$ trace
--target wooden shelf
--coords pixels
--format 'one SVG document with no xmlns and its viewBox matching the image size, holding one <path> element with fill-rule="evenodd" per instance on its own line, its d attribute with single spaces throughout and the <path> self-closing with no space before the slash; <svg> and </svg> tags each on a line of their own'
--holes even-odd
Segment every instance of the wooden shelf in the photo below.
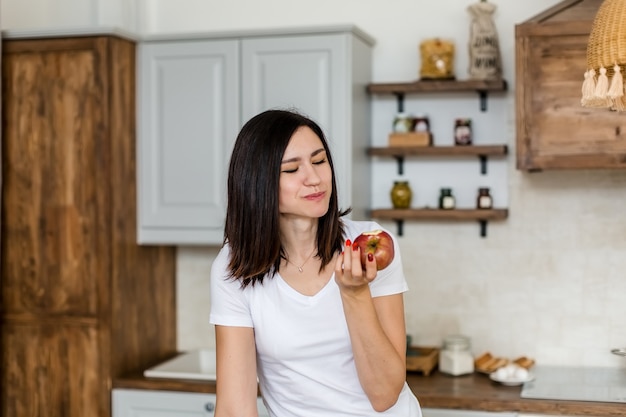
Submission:
<svg viewBox="0 0 626 417">
<path fill-rule="evenodd" d="M 418 80 L 410 83 L 372 83 L 367 86 L 368 93 L 373 94 L 405 94 L 435 92 L 470 92 L 475 91 L 494 92 L 507 90 L 507 84 L 505 80 Z"/>
<path fill-rule="evenodd" d="M 437 157 L 441 156 L 450 157 L 470 157 L 474 156 L 479 157 L 481 165 L 481 173 L 486 175 L 487 169 L 487 162 L 488 156 L 504 156 L 508 154 L 508 149 L 507 145 L 472 145 L 468 146 L 435 146 L 413 147 L 375 147 L 367 149 L 367 155 L 374 156 L 392 157 L 396 159 L 398 163 L 398 171 L 399 175 L 403 175 L 403 168 L 404 158 L 408 156 L 416 156 Z"/>
<path fill-rule="evenodd" d="M 398 235 L 403 236 L 403 224 L 404 220 L 427 220 L 431 221 L 435 220 L 446 221 L 479 221 L 481 229 L 480 233 L 482 237 L 486 237 L 486 226 L 488 221 L 499 220 L 505 220 L 508 216 L 508 209 L 458 209 L 448 210 L 425 208 L 417 209 L 375 209 L 371 211 L 371 217 L 379 219 L 392 220 L 396 221 L 398 228 Z"/>
<path fill-rule="evenodd" d="M 481 111 L 487 111 L 487 96 L 488 92 L 499 92 L 506 91 L 508 87 L 505 80 L 502 79 L 498 80 L 419 80 L 408 83 L 372 83 L 367 86 L 367 92 L 370 94 L 392 94 L 397 97 L 398 105 L 398 112 L 404 111 L 404 98 L 406 94 L 430 93 L 441 92 L 470 92 L 474 91 L 478 93 L 480 98 L 480 107 Z"/>
</svg>

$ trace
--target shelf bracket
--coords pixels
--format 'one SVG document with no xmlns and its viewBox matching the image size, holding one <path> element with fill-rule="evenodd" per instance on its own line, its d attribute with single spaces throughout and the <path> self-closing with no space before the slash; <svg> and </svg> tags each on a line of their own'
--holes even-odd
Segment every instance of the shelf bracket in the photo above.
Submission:
<svg viewBox="0 0 626 417">
<path fill-rule="evenodd" d="M 396 159 L 398 167 L 398 175 L 402 176 L 404 173 L 404 156 L 398 155 L 393 157 Z"/>
<path fill-rule="evenodd" d="M 480 173 L 484 175 L 487 173 L 487 165 L 488 157 L 485 155 L 479 155 L 480 165 Z"/>
<path fill-rule="evenodd" d="M 399 236 L 403 236 L 403 230 L 404 220 L 400 219 L 396 219 L 397 231 L 397 235 Z"/>
<path fill-rule="evenodd" d="M 488 95 L 486 91 L 484 90 L 479 90 L 478 92 L 480 99 L 480 110 L 483 112 L 487 111 L 487 99 Z"/>
<path fill-rule="evenodd" d="M 396 92 L 393 94 L 395 94 L 397 102 L 398 113 L 403 113 L 404 111 L 404 102 L 405 94 L 401 92 Z"/>
<path fill-rule="evenodd" d="M 487 220 L 481 219 L 480 221 L 479 219 L 480 229 L 480 236 L 482 237 L 486 237 L 487 233 Z"/>
</svg>

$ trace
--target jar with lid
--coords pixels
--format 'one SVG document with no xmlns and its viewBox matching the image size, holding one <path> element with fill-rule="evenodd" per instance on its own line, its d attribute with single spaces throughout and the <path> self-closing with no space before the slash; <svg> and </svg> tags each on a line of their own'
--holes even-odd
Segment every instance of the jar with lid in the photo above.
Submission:
<svg viewBox="0 0 626 417">
<path fill-rule="evenodd" d="M 467 118 L 460 118 L 455 120 L 454 135 L 454 140 L 456 145 L 472 145 L 472 134 L 471 119 Z"/>
<path fill-rule="evenodd" d="M 466 375 L 474 372 L 474 359 L 470 347 L 470 340 L 468 337 L 461 335 L 451 335 L 444 338 L 442 349 L 440 353 L 439 368 L 441 372 L 454 376 Z"/>
<path fill-rule="evenodd" d="M 440 188 L 439 205 L 439 209 L 450 210 L 455 208 L 455 198 L 452 194 L 452 188 Z"/>
<path fill-rule="evenodd" d="M 399 209 L 404 209 L 409 208 L 412 198 L 412 191 L 408 182 L 409 181 L 394 181 L 394 184 L 391 190 L 390 196 L 394 208 Z"/>
<path fill-rule="evenodd" d="M 415 132 L 430 132 L 430 122 L 428 116 L 424 114 L 417 114 L 413 119 L 413 129 L 411 129 Z"/>
<path fill-rule="evenodd" d="M 395 115 L 393 122 L 393 133 L 405 133 L 409 132 L 412 128 L 412 123 L 413 125 L 412 119 L 408 114 L 403 112 L 400 112 Z"/>
<path fill-rule="evenodd" d="M 480 209 L 491 209 L 493 205 L 493 201 L 490 192 L 489 188 L 485 187 L 481 187 L 478 191 L 477 202 L 477 208 Z"/>
</svg>

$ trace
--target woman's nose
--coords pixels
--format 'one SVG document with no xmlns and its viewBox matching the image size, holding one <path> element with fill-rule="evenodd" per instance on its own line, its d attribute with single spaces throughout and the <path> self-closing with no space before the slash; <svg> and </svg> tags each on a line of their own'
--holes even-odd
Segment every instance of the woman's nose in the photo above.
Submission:
<svg viewBox="0 0 626 417">
<path fill-rule="evenodd" d="M 315 166 L 311 164 L 308 164 L 306 168 L 305 184 L 308 185 L 314 185 L 319 184 L 321 180 Z"/>
</svg>

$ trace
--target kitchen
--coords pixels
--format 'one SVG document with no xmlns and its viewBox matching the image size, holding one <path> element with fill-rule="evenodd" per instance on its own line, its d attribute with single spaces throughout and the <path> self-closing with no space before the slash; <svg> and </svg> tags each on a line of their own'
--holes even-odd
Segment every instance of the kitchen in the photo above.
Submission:
<svg viewBox="0 0 626 417">
<path fill-rule="evenodd" d="M 407 330 L 416 345 L 439 345 L 447 334 L 460 333 L 470 336 L 474 354 L 488 351 L 507 357 L 526 355 L 543 365 L 625 368 L 624 360 L 609 350 L 626 345 L 626 325 L 623 320 L 626 283 L 623 278 L 626 223 L 623 212 L 626 172 L 619 170 L 571 170 L 528 173 L 515 169 L 515 25 L 558 3 L 535 0 L 515 3 L 501 2 L 494 17 L 500 39 L 503 59 L 503 76 L 510 88 L 506 93 L 489 95 L 487 112 L 480 112 L 475 93 L 406 99 L 406 109 L 429 114 L 436 139 L 445 143 L 456 117 L 471 117 L 477 143 L 508 143 L 511 155 L 502 160 L 490 160 L 488 176 L 463 176 L 478 170 L 475 163 L 439 160 L 425 168 L 407 162 L 405 175 L 414 187 L 416 204 L 435 206 L 438 188 L 454 182 L 458 206 L 473 205 L 476 188 L 486 180 L 492 189 L 495 205 L 510 208 L 506 221 L 489 223 L 487 237 L 480 238 L 476 223 L 434 223 L 406 221 L 400 243 L 410 287 L 406 304 Z M 372 82 L 410 82 L 417 78 L 419 63 L 418 42 L 437 35 L 456 41 L 455 71 L 459 79 L 467 77 L 469 17 L 466 8 L 472 1 L 443 0 L 430 8 L 416 1 L 314 2 L 305 10 L 287 1 L 273 2 L 270 10 L 255 2 L 195 2 L 182 10 L 175 2 L 101 2 L 66 1 L 60 5 L 47 1 L 1 1 L 2 29 L 10 30 L 114 26 L 145 35 L 354 24 L 374 38 Z M 208 272 L 218 248 L 188 245 L 176 249 L 176 348 L 181 351 L 214 346 L 213 334 L 208 322 Z M 397 104 L 392 97 L 372 98 L 371 144 L 384 147 Z M 395 162 L 378 159 L 372 165 L 371 206 L 389 207 L 388 192 L 397 175 Z M 395 222 L 384 222 L 385 227 L 395 231 Z"/>
</svg>

